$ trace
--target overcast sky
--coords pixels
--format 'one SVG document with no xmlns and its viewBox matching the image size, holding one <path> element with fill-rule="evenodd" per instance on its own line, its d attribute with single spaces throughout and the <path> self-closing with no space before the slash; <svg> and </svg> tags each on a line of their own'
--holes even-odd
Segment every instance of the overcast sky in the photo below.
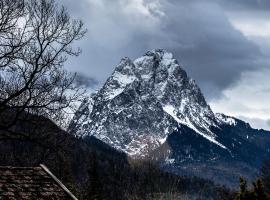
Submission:
<svg viewBox="0 0 270 200">
<path fill-rule="evenodd" d="M 214 112 L 221 112 L 249 121 L 253 127 L 270 129 L 270 23 L 270 0 L 75 0 L 61 0 L 60 2 L 67 7 L 72 16 L 83 20 L 88 30 L 86 37 L 79 44 L 84 52 L 80 57 L 70 60 L 67 64 L 68 69 L 79 72 L 82 80 L 90 79 L 88 85 L 97 87 L 101 85 L 110 74 L 121 58 L 127 56 L 133 59 L 142 55 L 148 50 L 162 48 L 171 51 L 191 77 L 198 83 Z"/>
</svg>

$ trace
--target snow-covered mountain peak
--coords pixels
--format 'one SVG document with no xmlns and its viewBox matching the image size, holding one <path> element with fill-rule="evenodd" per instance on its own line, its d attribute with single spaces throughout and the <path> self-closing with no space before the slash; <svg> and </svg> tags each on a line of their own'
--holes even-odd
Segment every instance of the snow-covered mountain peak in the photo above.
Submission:
<svg viewBox="0 0 270 200">
<path fill-rule="evenodd" d="M 205 178 L 220 177 L 216 180 L 223 180 L 227 176 L 228 180 L 232 181 L 231 171 L 234 177 L 238 177 L 239 173 L 256 173 L 257 164 L 269 157 L 270 141 L 270 135 L 268 131 L 252 129 L 249 124 L 239 119 L 221 114 L 214 114 L 205 99 L 200 89 L 194 80 L 190 78 L 171 53 L 164 50 L 153 50 L 134 60 L 123 58 L 101 88 L 94 94 L 84 100 L 75 115 L 69 127 L 69 131 L 83 137 L 92 135 L 113 147 L 135 157 L 142 157 L 146 156 L 157 161 L 161 168 L 171 172 L 201 176 Z"/>
<path fill-rule="evenodd" d="M 174 59 L 173 53 L 170 52 L 163 49 L 156 49 L 146 52 L 144 56 L 153 56 L 161 60 L 164 59 Z"/>
<path fill-rule="evenodd" d="M 217 136 L 211 132 L 211 127 L 218 126 L 217 118 L 208 105 L 198 85 L 192 80 L 178 63 L 173 54 L 164 50 L 154 50 L 148 52 L 143 56 L 133 61 L 128 58 L 123 58 L 100 90 L 91 99 L 88 110 L 80 119 L 76 119 L 78 125 L 73 125 L 77 131 L 86 135 L 93 135 L 116 148 L 122 150 L 131 155 L 141 155 L 153 148 L 157 147 L 164 142 L 169 134 L 176 130 L 180 130 L 182 125 L 191 129 L 204 138 L 224 149 L 226 147 L 217 141 Z M 77 112 L 82 113 L 82 111 Z"/>
<path fill-rule="evenodd" d="M 186 75 L 184 71 L 185 70 L 182 70 L 177 61 L 173 56 L 173 54 L 164 50 L 155 50 L 147 52 L 145 55 L 135 60 L 134 63 L 139 74 L 141 74 L 142 78 L 149 77 L 153 76 L 152 77 L 157 75 L 158 76 L 153 78 L 157 78 L 156 82 L 162 81 L 163 79 L 173 75 L 173 73 L 177 73 L 177 71 L 182 72 L 185 77 Z"/>
<path fill-rule="evenodd" d="M 137 79 L 137 78 L 135 74 L 135 66 L 132 61 L 128 58 L 126 57 L 121 60 L 119 64 L 115 69 L 111 76 L 109 77 L 104 85 L 98 94 L 99 94 L 101 99 L 106 101 L 110 100 L 114 98 L 123 92 L 126 87 Z"/>
</svg>

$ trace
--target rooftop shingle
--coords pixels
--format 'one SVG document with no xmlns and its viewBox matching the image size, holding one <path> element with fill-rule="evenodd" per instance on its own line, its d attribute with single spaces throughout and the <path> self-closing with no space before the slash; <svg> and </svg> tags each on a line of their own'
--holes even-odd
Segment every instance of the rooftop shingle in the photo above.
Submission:
<svg viewBox="0 0 270 200">
<path fill-rule="evenodd" d="M 77 200 L 65 186 L 43 165 L 38 166 L 40 167 L 0 167 L 0 200 L 32 200 L 36 199 L 41 200 Z"/>
</svg>

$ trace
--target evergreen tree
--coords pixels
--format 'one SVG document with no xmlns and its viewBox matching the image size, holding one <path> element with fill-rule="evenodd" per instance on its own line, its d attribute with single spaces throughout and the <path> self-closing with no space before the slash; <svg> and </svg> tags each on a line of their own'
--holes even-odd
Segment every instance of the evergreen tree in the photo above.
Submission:
<svg viewBox="0 0 270 200">
<path fill-rule="evenodd" d="M 251 195 L 249 191 L 248 190 L 247 185 L 247 181 L 242 177 L 240 177 L 240 190 L 236 197 L 236 200 L 250 200 L 253 198 L 250 198 Z"/>
<path fill-rule="evenodd" d="M 253 194 L 256 200 L 269 200 L 269 198 L 266 193 L 264 189 L 264 187 L 261 180 L 259 178 L 257 181 L 253 183 L 253 188 L 254 186 L 253 193 Z"/>
<path fill-rule="evenodd" d="M 98 200 L 102 199 L 102 186 L 101 181 L 99 175 L 98 166 L 97 153 L 93 151 L 90 157 L 90 163 L 88 171 L 88 180 L 86 196 L 87 196 L 86 198 L 90 200 Z"/>
<path fill-rule="evenodd" d="M 269 196 L 270 194 L 270 160 L 268 160 L 264 162 L 260 170 L 260 178 L 264 187 L 265 191 Z"/>
<path fill-rule="evenodd" d="M 247 186 L 247 182 L 244 178 L 240 178 L 240 190 L 237 195 L 235 199 L 238 200 L 270 200 L 269 196 L 266 194 L 262 181 L 259 179 L 255 181 L 257 182 L 253 182 L 253 186 L 252 190 L 248 190 Z"/>
</svg>

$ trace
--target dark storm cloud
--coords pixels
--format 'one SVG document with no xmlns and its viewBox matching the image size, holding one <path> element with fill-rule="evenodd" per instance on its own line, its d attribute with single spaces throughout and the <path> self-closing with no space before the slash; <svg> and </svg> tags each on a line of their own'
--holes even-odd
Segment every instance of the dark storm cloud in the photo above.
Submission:
<svg viewBox="0 0 270 200">
<path fill-rule="evenodd" d="M 175 1 L 174 3 L 168 6 L 168 20 L 166 29 L 172 34 L 175 35 L 173 43 L 179 45 L 172 47 L 172 50 L 181 61 L 186 69 L 193 78 L 199 82 L 199 83 L 207 93 L 207 96 L 211 98 L 224 89 L 230 86 L 236 82 L 243 71 L 254 69 L 256 62 L 261 56 L 260 50 L 255 44 L 248 40 L 238 31 L 231 25 L 220 6 L 212 1 L 203 1 L 203 3 L 198 1 L 193 1 L 183 4 L 183 2 Z"/>
<path fill-rule="evenodd" d="M 96 80 L 94 77 L 90 77 L 85 75 L 81 73 L 77 73 L 75 77 L 75 81 L 74 81 L 77 86 L 81 86 L 89 88 L 95 88 L 98 84 L 97 78 Z"/>
<path fill-rule="evenodd" d="M 269 10 L 270 8 L 270 1 L 268 0 L 220 0 L 218 1 L 222 4 L 221 5 L 234 10 L 235 9 L 241 9 L 258 10 Z"/>
<path fill-rule="evenodd" d="M 69 9 L 72 15 L 82 18 L 86 25 L 89 31 L 86 37 L 80 44 L 83 50 L 83 54 L 79 58 L 69 63 L 70 68 L 89 76 L 95 76 L 99 81 L 103 82 L 111 72 L 121 57 L 128 56 L 134 58 L 142 55 L 148 50 L 159 48 L 163 48 L 173 52 L 175 56 L 187 71 L 191 77 L 195 79 L 202 88 L 208 98 L 216 97 L 225 89 L 237 82 L 242 72 L 248 70 L 258 68 L 257 64 L 262 56 L 258 47 L 232 26 L 225 14 L 224 8 L 236 5 L 248 8 L 252 7 L 256 1 L 243 0 L 231 1 L 231 2 L 223 0 L 152 0 L 116 0 L 112 1 L 102 0 L 79 0 L 75 2 L 74 0 L 61 0 Z"/>
</svg>

